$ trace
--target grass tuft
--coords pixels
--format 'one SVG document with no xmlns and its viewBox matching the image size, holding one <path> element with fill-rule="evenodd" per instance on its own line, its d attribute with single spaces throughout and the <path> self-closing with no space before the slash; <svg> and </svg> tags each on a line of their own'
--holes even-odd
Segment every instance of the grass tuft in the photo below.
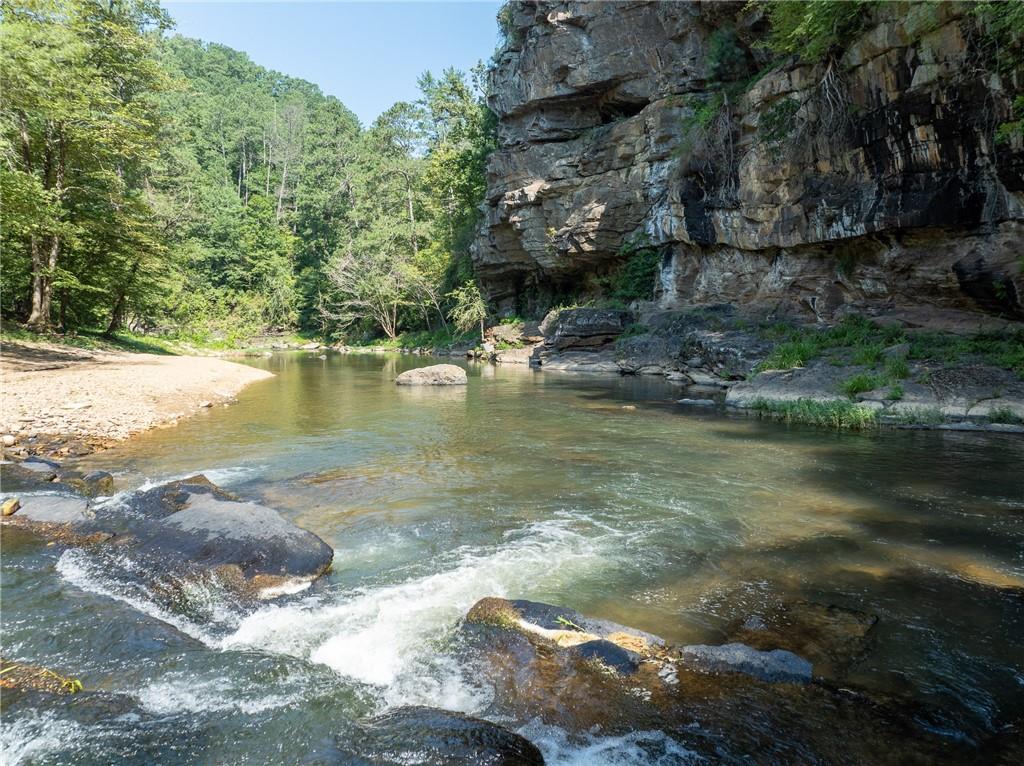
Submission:
<svg viewBox="0 0 1024 766">
<path fill-rule="evenodd" d="M 802 423 L 846 430 L 862 430 L 877 427 L 878 417 L 875 410 L 848 401 L 838 400 L 823 402 L 807 399 L 800 399 L 792 401 L 773 401 L 758 398 L 750 407 L 760 415 L 788 423 Z"/>
<path fill-rule="evenodd" d="M 883 383 L 877 376 L 866 373 L 860 373 L 850 377 L 840 384 L 840 390 L 847 396 L 852 399 L 858 394 L 874 390 L 880 387 Z"/>
</svg>

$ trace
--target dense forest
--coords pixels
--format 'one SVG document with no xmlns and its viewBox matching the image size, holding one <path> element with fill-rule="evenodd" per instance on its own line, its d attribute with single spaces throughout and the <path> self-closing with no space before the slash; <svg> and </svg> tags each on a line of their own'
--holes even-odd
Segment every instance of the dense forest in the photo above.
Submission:
<svg viewBox="0 0 1024 766">
<path fill-rule="evenodd" d="M 367 128 L 340 102 L 310 83 L 267 70 L 231 48 L 168 35 L 172 22 L 157 3 L 149 0 L 34 0 L 3 4 L 4 28 L 0 68 L 4 89 L 0 175 L 4 200 L 2 315 L 40 329 L 162 332 L 203 342 L 236 342 L 258 333 L 299 329 L 332 336 L 394 335 L 408 329 L 447 329 L 451 315 L 472 321 L 482 309 L 466 253 L 484 186 L 484 162 L 493 144 L 494 121 L 482 100 L 482 69 L 469 76 L 453 69 L 419 78 L 420 100 L 396 103 Z"/>
</svg>

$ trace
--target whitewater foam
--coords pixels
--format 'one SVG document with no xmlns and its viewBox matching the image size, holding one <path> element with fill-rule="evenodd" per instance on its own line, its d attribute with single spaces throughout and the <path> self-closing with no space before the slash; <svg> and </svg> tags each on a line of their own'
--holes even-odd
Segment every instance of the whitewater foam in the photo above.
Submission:
<svg viewBox="0 0 1024 766">
<path fill-rule="evenodd" d="M 152 712 L 159 714 L 170 714 L 182 712 L 196 713 L 234 710 L 247 714 L 252 714 L 289 705 L 304 699 L 300 692 L 268 694 L 261 694 L 259 689 L 242 688 L 223 678 L 202 680 L 180 674 L 170 676 L 145 686 L 136 693 L 142 706 Z"/>
<path fill-rule="evenodd" d="M 48 711 L 38 715 L 12 720 L 5 720 L 0 730 L 0 763 L 10 766 L 28 762 L 48 753 L 60 750 L 74 749 L 75 742 L 81 740 L 87 729 L 75 722 L 60 719 Z"/>
<path fill-rule="evenodd" d="M 558 727 L 546 725 L 536 719 L 519 729 L 519 733 L 536 744 L 543 753 L 547 766 L 680 766 L 704 762 L 705 758 L 685 747 L 661 731 L 637 731 L 619 736 L 602 736 L 590 733 L 571 738 L 566 731 Z"/>
<path fill-rule="evenodd" d="M 474 685 L 460 664 L 446 659 L 439 649 L 459 619 L 480 598 L 494 595 L 519 597 L 561 581 L 568 581 L 613 563 L 601 537 L 590 538 L 575 529 L 568 519 L 535 523 L 508 533 L 501 547 L 461 547 L 441 561 L 441 571 L 399 583 L 355 590 L 330 603 L 318 597 L 290 605 L 266 607 L 243 619 L 235 632 L 219 641 L 220 648 L 253 647 L 297 656 L 326 665 L 343 677 L 379 688 L 384 707 L 414 701 L 469 712 L 483 708 L 489 700 L 489 692 Z"/>
</svg>

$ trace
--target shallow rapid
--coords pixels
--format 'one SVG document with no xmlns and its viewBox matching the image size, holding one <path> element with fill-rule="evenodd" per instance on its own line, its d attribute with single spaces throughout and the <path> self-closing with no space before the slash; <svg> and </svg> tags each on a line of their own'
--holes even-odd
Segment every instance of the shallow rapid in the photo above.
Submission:
<svg viewBox="0 0 1024 766">
<path fill-rule="evenodd" d="M 188 612 L 169 612 L 152 594 L 112 577 L 89 552 L 26 544 L 5 546 L 2 567 L 4 655 L 74 674 L 88 686 L 131 696 L 138 709 L 119 717 L 85 718 L 62 708 L 4 711 L 3 763 L 176 763 L 297 764 L 367 715 L 419 703 L 488 717 L 496 693 L 457 639 L 457 621 L 485 595 L 556 603 L 656 634 L 673 643 L 723 644 L 726 626 L 784 602 L 810 601 L 878 615 L 869 652 L 850 669 L 845 683 L 882 695 L 899 695 L 942 712 L 942 735 L 960 741 L 1024 717 L 1024 441 L 1017 436 L 927 431 L 851 434 L 773 424 L 713 411 L 681 412 L 678 389 L 659 379 L 543 373 L 518 367 L 470 366 L 468 387 L 419 389 L 393 386 L 397 373 L 429 362 L 412 356 L 317 356 L 290 352 L 254 362 L 277 374 L 244 390 L 238 401 L 86 459 L 83 468 L 112 471 L 122 492 L 198 473 L 241 496 L 271 506 L 336 549 L 332 573 L 308 589 L 251 610 L 239 610 L 215 593 L 197 595 Z M 549 764 L 677 764 L 696 759 L 687 738 L 641 728 L 631 733 L 573 732 L 538 719 L 501 720 L 539 745 Z"/>
</svg>

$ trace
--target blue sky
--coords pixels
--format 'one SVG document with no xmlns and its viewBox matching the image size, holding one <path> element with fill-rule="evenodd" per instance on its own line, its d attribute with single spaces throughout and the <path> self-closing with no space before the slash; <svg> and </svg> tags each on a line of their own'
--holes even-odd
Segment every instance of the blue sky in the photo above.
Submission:
<svg viewBox="0 0 1024 766">
<path fill-rule="evenodd" d="M 163 5 L 175 20 L 177 33 L 243 50 L 259 65 L 314 82 L 326 93 L 338 97 L 367 125 L 395 101 L 417 98 L 416 78 L 426 70 L 438 72 L 449 65 L 468 71 L 479 60 L 489 58 L 497 44 L 498 29 L 495 17 L 501 2 L 198 2 L 165 1 Z"/>
</svg>

